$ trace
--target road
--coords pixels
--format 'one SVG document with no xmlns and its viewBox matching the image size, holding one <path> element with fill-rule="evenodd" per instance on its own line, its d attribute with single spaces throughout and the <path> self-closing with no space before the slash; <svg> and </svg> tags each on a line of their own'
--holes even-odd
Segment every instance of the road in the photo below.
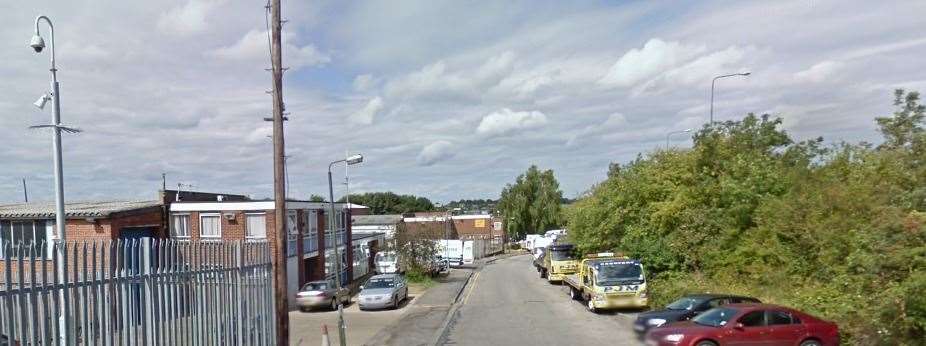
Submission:
<svg viewBox="0 0 926 346">
<path fill-rule="evenodd" d="M 564 287 L 550 284 L 539 278 L 531 264 L 529 254 L 502 259 L 489 264 L 472 277 L 461 298 L 461 306 L 444 339 L 446 345 L 640 345 L 631 328 L 631 317 L 621 313 L 593 314 L 585 310 L 584 306 L 568 297 Z"/>
</svg>

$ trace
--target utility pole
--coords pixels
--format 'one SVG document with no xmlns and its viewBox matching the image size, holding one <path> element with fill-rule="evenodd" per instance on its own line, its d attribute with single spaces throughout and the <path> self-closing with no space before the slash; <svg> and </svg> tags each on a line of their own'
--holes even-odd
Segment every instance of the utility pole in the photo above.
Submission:
<svg viewBox="0 0 926 346">
<path fill-rule="evenodd" d="M 24 199 L 25 203 L 28 203 L 29 201 L 28 196 L 28 192 L 25 178 L 22 178 L 23 190 L 24 195 Z"/>
<path fill-rule="evenodd" d="M 274 214 L 275 236 L 273 240 L 276 250 L 273 254 L 275 305 L 276 345 L 289 345 L 289 333 L 286 256 L 286 247 L 287 227 L 285 198 L 286 200 L 283 117 L 282 76 L 281 13 L 280 0 L 270 0 L 271 56 L 273 83 L 272 95 L 273 99 L 273 140 L 274 194 Z"/>
</svg>

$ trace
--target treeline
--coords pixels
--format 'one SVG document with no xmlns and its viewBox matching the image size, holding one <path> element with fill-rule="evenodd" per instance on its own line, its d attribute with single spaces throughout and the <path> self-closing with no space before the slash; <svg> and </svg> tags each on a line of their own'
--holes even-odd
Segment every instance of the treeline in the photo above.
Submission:
<svg viewBox="0 0 926 346">
<path fill-rule="evenodd" d="M 896 91 L 895 114 L 875 119 L 885 140 L 881 145 L 843 143 L 825 147 L 820 139 L 795 143 L 781 127 L 781 120 L 763 115 L 706 126 L 695 135 L 693 149 L 654 152 L 625 165 L 612 166 L 608 178 L 567 210 L 568 227 L 572 241 L 585 251 L 618 250 L 643 260 L 651 276 L 652 293 L 658 305 L 685 293 L 710 291 L 754 295 L 766 301 L 802 309 L 839 323 L 845 343 L 863 345 L 922 344 L 926 337 L 926 133 L 924 129 L 924 109 L 917 93 Z"/>
<path fill-rule="evenodd" d="M 370 208 L 370 214 L 401 214 L 419 211 L 435 211 L 435 206 L 428 198 L 411 195 L 399 195 L 392 192 L 371 192 L 373 193 L 354 194 L 350 194 L 350 203 L 363 205 Z M 343 197 L 337 202 L 343 202 L 347 200 Z"/>
</svg>

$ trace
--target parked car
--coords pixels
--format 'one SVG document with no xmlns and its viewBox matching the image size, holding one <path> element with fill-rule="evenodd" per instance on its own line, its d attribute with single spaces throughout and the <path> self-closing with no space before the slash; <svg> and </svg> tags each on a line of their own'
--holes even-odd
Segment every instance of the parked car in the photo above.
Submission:
<svg viewBox="0 0 926 346">
<path fill-rule="evenodd" d="M 762 345 L 827 346 L 835 346 L 840 343 L 838 325 L 790 308 L 767 304 L 729 304 L 709 310 L 687 321 L 670 323 L 658 328 L 651 329 L 646 336 L 646 344 L 652 346 L 695 346 Z"/>
<path fill-rule="evenodd" d="M 667 305 L 665 309 L 646 312 L 639 314 L 634 324 L 633 328 L 638 335 L 641 339 L 649 329 L 661 326 L 668 323 L 688 320 L 707 310 L 723 305 L 741 303 L 762 303 L 756 298 L 719 294 L 696 294 L 682 297 L 675 301 Z"/>
<path fill-rule="evenodd" d="M 319 281 L 313 281 L 305 284 L 296 296 L 296 304 L 300 310 L 304 312 L 316 308 L 329 308 L 336 311 L 340 304 L 350 304 L 351 297 L 349 289 L 343 287 L 339 289 L 335 287 L 334 282 L 330 281 L 321 280 Z"/>
<path fill-rule="evenodd" d="M 400 273 L 405 272 L 401 266 L 397 253 L 394 251 L 384 251 L 376 254 L 375 259 L 375 267 L 376 273 L 381 274 L 387 274 Z"/>
<path fill-rule="evenodd" d="M 398 308 L 401 302 L 408 298 L 408 288 L 404 276 L 397 274 L 380 274 L 372 277 L 360 287 L 361 290 L 358 296 L 358 305 L 361 310 L 372 309 L 392 308 L 394 309 Z"/>
</svg>

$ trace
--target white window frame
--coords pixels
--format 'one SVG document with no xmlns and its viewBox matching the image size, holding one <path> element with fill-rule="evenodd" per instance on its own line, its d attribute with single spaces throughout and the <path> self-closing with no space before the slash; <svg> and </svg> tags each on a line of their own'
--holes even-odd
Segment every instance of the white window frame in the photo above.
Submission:
<svg viewBox="0 0 926 346">
<path fill-rule="evenodd" d="M 14 258 L 20 250 L 20 246 L 15 246 L 20 239 L 14 239 L 13 223 L 26 223 L 31 224 L 31 238 L 32 242 L 28 244 L 21 244 L 27 246 L 32 246 L 35 250 L 40 251 L 45 254 L 46 259 L 51 258 L 51 249 L 53 249 L 53 242 L 57 239 L 54 235 L 53 229 L 51 226 L 52 221 L 43 219 L 7 219 L 5 220 L 0 220 L 0 223 L 4 223 L 8 225 L 9 236 L 10 242 L 9 246 L 11 253 L 9 254 L 3 252 L 4 249 L 0 245 L 0 258 Z M 45 248 L 39 248 L 43 245 L 35 239 L 41 234 L 44 238 L 45 244 Z M 34 256 L 38 259 L 42 258 L 41 253 Z M 24 254 L 24 259 L 29 257 Z"/>
<path fill-rule="evenodd" d="M 223 231 L 222 230 L 222 213 L 200 213 L 199 218 L 199 232 L 200 238 L 217 239 L 221 239 Z M 219 228 L 218 231 L 218 235 L 205 235 L 203 231 L 203 219 L 208 217 L 214 217 L 218 219 L 218 224 Z"/>
<path fill-rule="evenodd" d="M 267 238 L 267 227 L 266 229 L 267 221 L 267 216 L 265 212 L 246 212 L 245 215 L 245 233 L 246 239 L 255 240 L 262 240 Z M 251 225 L 250 220 L 248 220 L 252 217 L 261 217 L 263 220 L 263 229 L 261 235 L 253 235 L 251 231 Z"/>
<path fill-rule="evenodd" d="M 191 213 L 175 213 L 171 214 L 170 223 L 170 234 L 171 238 L 189 239 L 191 236 Z M 186 217 L 186 235 L 177 235 L 176 231 L 175 222 L 175 217 Z"/>
</svg>

